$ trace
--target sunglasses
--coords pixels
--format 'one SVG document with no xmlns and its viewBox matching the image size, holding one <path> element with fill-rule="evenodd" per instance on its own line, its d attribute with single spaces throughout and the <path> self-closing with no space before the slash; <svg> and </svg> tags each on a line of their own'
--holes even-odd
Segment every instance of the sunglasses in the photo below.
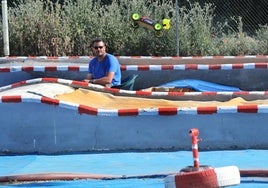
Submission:
<svg viewBox="0 0 268 188">
<path fill-rule="evenodd" d="M 98 50 L 96 49 L 101 49 L 105 46 L 94 46 L 94 49 Z"/>
</svg>

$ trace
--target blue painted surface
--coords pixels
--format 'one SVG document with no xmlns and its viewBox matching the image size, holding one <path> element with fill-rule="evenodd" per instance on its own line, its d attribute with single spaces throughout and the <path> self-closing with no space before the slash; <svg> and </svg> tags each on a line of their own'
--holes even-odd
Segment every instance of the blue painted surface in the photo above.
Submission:
<svg viewBox="0 0 268 188">
<path fill-rule="evenodd" d="M 165 188 L 163 179 L 131 179 L 129 180 L 114 180 L 110 181 L 104 180 L 93 180 L 73 181 L 69 182 L 65 181 L 55 182 L 41 183 L 37 183 L 22 185 L 10 186 L 6 186 L 11 188 L 18 187 L 62 187 L 77 188 L 84 187 L 105 188 L 135 188 L 139 187 L 146 188 Z M 243 183 L 243 181 L 240 185 L 236 186 L 232 186 L 232 187 L 237 188 L 267 188 L 268 184 L 266 183 L 260 183 L 256 182 L 248 183 Z"/>
<path fill-rule="evenodd" d="M 87 154 L 59 155 L 35 155 L 13 156 L 0 156 L 0 175 L 2 176 L 20 174 L 37 173 L 60 172 L 100 174 L 119 175 L 140 175 L 165 174 L 173 172 L 177 172 L 184 167 L 193 165 L 192 151 L 179 151 L 175 152 L 153 152 L 139 153 L 135 152 L 123 153 Z M 203 165 L 209 165 L 215 167 L 220 167 L 233 165 L 238 166 L 239 169 L 268 169 L 268 165 L 267 161 L 268 157 L 268 150 L 239 150 L 235 151 L 207 151 L 199 152 L 200 164 Z M 95 180 L 63 181 L 48 182 L 19 185 L 13 185 L 8 187 L 44 187 L 48 186 L 59 187 L 129 187 L 134 187 L 157 188 L 164 187 L 164 180 L 161 178 L 141 179 L 111 180 Z M 250 180 L 242 181 L 242 184 L 236 187 L 242 188 L 255 187 L 259 188 L 268 187 L 268 182 L 258 182 L 260 181 L 253 182 Z"/>
</svg>

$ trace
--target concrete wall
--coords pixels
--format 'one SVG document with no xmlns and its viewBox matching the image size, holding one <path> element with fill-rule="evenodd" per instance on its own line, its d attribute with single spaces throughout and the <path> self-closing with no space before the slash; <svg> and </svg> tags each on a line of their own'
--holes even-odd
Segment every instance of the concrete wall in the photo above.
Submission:
<svg viewBox="0 0 268 188">
<path fill-rule="evenodd" d="M 250 70 L 245 69 L 241 70 L 181 70 L 149 71 L 129 71 L 123 72 L 123 75 L 135 74 L 139 75 L 135 83 L 135 89 L 142 89 L 147 88 L 153 86 L 157 86 L 171 81 L 185 79 L 197 79 L 216 83 L 225 85 L 234 86 L 240 88 L 241 90 L 245 90 L 249 91 L 251 90 L 255 90 L 259 91 L 268 90 L 268 82 L 265 80 L 268 80 L 268 69 L 252 69 Z"/>
<path fill-rule="evenodd" d="M 243 90 L 267 90 L 268 84 L 266 81 L 268 77 L 268 56 L 225 56 L 215 57 L 211 56 L 205 57 L 127 57 L 121 56 L 117 58 L 123 68 L 131 67 L 122 71 L 123 78 L 131 74 L 138 74 L 139 76 L 136 81 L 135 89 L 142 89 L 180 79 L 197 79 L 238 87 Z M 87 74 L 87 65 L 91 58 L 86 56 L 74 58 L 68 57 L 49 58 L 44 56 L 35 58 L 27 57 L 13 57 L 0 59 L 0 87 L 6 85 L 23 80 L 41 77 L 54 77 L 75 80 L 83 80 Z M 41 67 L 72 66 L 83 67 L 83 71 L 43 71 L 29 71 L 31 68 L 38 67 L 37 70 Z M 186 66 L 185 70 L 157 70 L 148 68 L 148 67 L 154 65 L 173 65 Z M 222 65 L 222 68 L 203 69 L 199 69 L 198 66 L 214 66 Z M 147 66 L 147 70 L 133 70 L 133 65 L 137 67 L 142 66 Z M 19 67 L 26 67 L 26 70 L 18 71 Z M 229 68 L 225 70 L 224 66 L 229 64 Z M 188 69 L 187 66 L 197 67 L 196 69 L 192 68 Z M 257 63 L 260 67 L 253 68 Z M 10 68 L 9 72 L 3 68 Z M 246 63 L 249 67 L 243 67 Z"/>
<path fill-rule="evenodd" d="M 261 91 L 268 90 L 268 71 L 267 67 L 257 68 L 243 68 L 235 69 L 237 68 L 229 69 L 190 69 L 178 70 L 174 69 L 170 70 L 161 70 L 161 66 L 159 66 L 160 70 L 156 69 L 142 70 L 138 69 L 134 70 L 132 69 L 122 70 L 122 79 L 132 74 L 137 74 L 138 76 L 135 83 L 134 89 L 138 90 L 154 86 L 157 86 L 171 81 L 185 79 L 197 79 L 216 83 L 226 85 L 238 87 L 242 90 L 245 90 L 249 91 L 254 90 Z M 0 87 L 24 80 L 43 77 L 51 77 L 67 79 L 74 80 L 82 80 L 86 77 L 87 73 L 86 69 L 86 65 L 82 65 L 85 70 L 81 71 L 56 70 L 50 71 L 51 70 L 33 71 L 20 71 L 0 72 Z M 32 66 L 33 70 L 36 66 Z M 81 65 L 75 65 L 78 67 Z M 141 65 L 137 65 L 138 68 Z"/>
<path fill-rule="evenodd" d="M 178 111 L 178 114 L 160 115 L 150 109 L 144 110 L 142 114 L 134 115 L 120 116 L 114 112 L 105 112 L 96 115 L 84 114 L 80 114 L 77 110 L 77 106 L 73 106 L 61 104 L 57 106 L 34 102 L 30 102 L 26 99 L 19 102 L 0 102 L 0 152 L 3 153 L 58 153 L 96 151 L 101 151 L 160 150 L 170 150 L 189 149 L 189 138 L 188 131 L 192 128 L 198 128 L 201 132 L 200 136 L 203 140 L 199 146 L 200 150 L 217 149 L 268 148 L 267 126 L 268 118 L 266 108 L 260 110 L 254 109 L 253 113 L 249 111 L 245 112 L 239 112 L 235 109 L 227 109 L 223 112 L 207 114 L 198 114 Z M 123 78 L 131 74 L 139 74 L 135 84 L 135 89 L 141 89 L 162 84 L 171 81 L 181 79 L 199 79 L 237 87 L 244 90 L 256 90 L 263 91 L 268 89 L 268 72 L 266 61 L 260 68 L 252 68 L 212 69 L 158 70 L 154 69 L 146 70 L 142 70 L 138 68 L 134 70 L 132 68 L 122 71 Z M 65 71 L 61 70 L 51 71 L 30 71 L 36 66 L 57 66 L 62 64 L 52 62 L 48 63 L 24 62 L 8 62 L 7 64 L 2 63 L 0 67 L 24 66 L 30 68 L 27 70 L 18 71 L 14 69 L 3 69 L 0 72 L 0 86 L 2 86 L 25 80 L 41 77 L 51 77 L 64 78 L 72 80 L 82 80 L 87 75 L 86 71 Z M 141 62 L 132 59 L 128 63 L 129 65 L 142 63 L 143 64 L 149 63 L 156 64 L 163 62 L 158 62 L 159 60 L 152 62 L 145 59 Z M 87 64 L 63 63 L 68 66 L 87 66 Z M 169 64 L 176 64 L 177 62 L 170 61 Z M 127 64 L 121 61 L 122 65 Z M 187 64 L 190 62 L 183 62 Z"/>
<path fill-rule="evenodd" d="M 202 141 L 199 145 L 200 150 L 236 149 L 251 148 L 268 148 L 268 138 L 266 135 L 268 128 L 267 124 L 268 118 L 267 113 L 236 113 L 196 114 L 180 114 L 174 115 L 142 114 L 135 116 L 118 116 L 113 113 L 109 113 L 96 115 L 80 114 L 74 109 L 40 103 L 24 102 L 20 103 L 4 103 L 0 105 L 1 117 L 0 148 L 0 152 L 5 154 L 16 153 L 24 154 L 29 153 L 45 153 L 49 154 L 56 153 L 84 152 L 93 151 L 126 151 L 137 150 L 141 151 L 156 150 L 189 150 L 190 146 L 189 139 L 189 130 L 193 128 L 198 128 L 200 132 L 200 137 Z"/>
<path fill-rule="evenodd" d="M 138 90 L 151 87 L 160 85 L 171 81 L 183 79 L 197 79 L 216 83 L 226 85 L 238 87 L 242 90 L 254 90 L 261 91 L 268 90 L 268 68 L 254 68 L 250 69 L 242 68 L 240 69 L 230 69 L 226 70 L 222 69 L 218 70 L 217 69 L 213 70 L 201 70 L 199 69 L 195 70 L 191 69 L 181 70 L 125 70 L 122 71 L 122 77 L 124 78 L 132 74 L 137 74 L 138 76 L 135 83 L 134 89 Z M 0 87 L 24 80 L 43 77 L 51 77 L 67 79 L 74 80 L 82 80 L 86 77 L 87 73 L 86 71 L 65 71 L 59 70 L 57 71 L 28 71 L 6 72 L 0 72 Z M 84 67 L 87 65 L 83 65 Z"/>
</svg>

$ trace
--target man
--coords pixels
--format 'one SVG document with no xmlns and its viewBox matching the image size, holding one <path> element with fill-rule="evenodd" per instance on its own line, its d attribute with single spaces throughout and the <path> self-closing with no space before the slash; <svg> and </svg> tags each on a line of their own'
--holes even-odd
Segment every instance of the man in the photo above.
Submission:
<svg viewBox="0 0 268 188">
<path fill-rule="evenodd" d="M 121 74 L 120 65 L 116 57 L 106 52 L 106 47 L 104 42 L 101 38 L 97 38 L 92 42 L 93 52 L 95 56 L 89 63 L 88 71 L 88 75 L 85 81 L 90 83 L 102 85 L 108 87 L 119 85 L 121 84 Z"/>
</svg>

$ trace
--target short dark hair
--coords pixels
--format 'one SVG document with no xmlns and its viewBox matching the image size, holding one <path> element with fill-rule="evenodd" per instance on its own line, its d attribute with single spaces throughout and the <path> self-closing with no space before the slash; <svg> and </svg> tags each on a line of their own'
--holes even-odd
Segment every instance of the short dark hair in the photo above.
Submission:
<svg viewBox="0 0 268 188">
<path fill-rule="evenodd" d="M 93 44 L 97 42 L 103 42 L 105 46 L 106 42 L 101 38 L 96 38 L 92 41 L 91 46 L 92 48 L 93 46 Z"/>
</svg>

